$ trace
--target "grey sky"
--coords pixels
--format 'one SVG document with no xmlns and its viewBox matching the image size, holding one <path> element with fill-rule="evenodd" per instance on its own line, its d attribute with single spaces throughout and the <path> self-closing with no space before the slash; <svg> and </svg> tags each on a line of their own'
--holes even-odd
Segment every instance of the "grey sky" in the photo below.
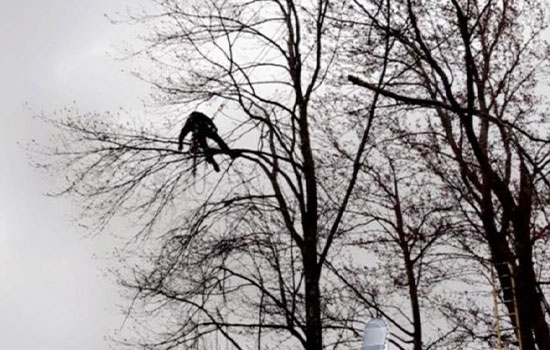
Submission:
<svg viewBox="0 0 550 350">
<path fill-rule="evenodd" d="M 100 272 L 109 264 L 106 260 L 92 258 L 94 254 L 102 256 L 112 248 L 109 237 L 101 236 L 94 239 L 83 238 L 85 233 L 70 221 L 78 211 L 65 199 L 47 198 L 43 194 L 53 188 L 53 181 L 29 167 L 26 152 L 16 142 L 24 144 L 33 139 L 44 142 L 48 135 L 44 125 L 31 118 L 32 114 L 23 104 L 27 102 L 34 111 L 48 112 L 75 103 L 81 111 L 97 111 L 112 110 L 120 107 L 140 109 L 140 98 L 147 94 L 147 87 L 126 73 L 121 72 L 127 62 L 116 62 L 108 52 L 125 40 L 134 41 L 136 28 L 112 25 L 104 17 L 105 13 L 124 12 L 126 6 L 135 5 L 137 1 L 111 0 L 82 1 L 60 0 L 0 0 L 0 114 L 2 118 L 0 159 L 2 163 L 0 180 L 0 348 L 12 350 L 100 350 L 109 348 L 104 340 L 109 329 L 118 327 L 122 321 L 114 305 L 118 302 L 117 287 Z"/>
</svg>

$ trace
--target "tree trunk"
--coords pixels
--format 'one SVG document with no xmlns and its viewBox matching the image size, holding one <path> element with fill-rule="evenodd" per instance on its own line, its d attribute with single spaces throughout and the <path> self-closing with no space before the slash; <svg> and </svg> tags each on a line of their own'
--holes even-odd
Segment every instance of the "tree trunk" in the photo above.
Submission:
<svg viewBox="0 0 550 350">
<path fill-rule="evenodd" d="M 517 281 L 519 282 L 518 289 L 518 308 L 520 311 L 520 326 L 523 339 L 527 336 L 533 339 L 533 332 L 535 336 L 535 342 L 539 350 L 546 349 L 550 349 L 550 330 L 546 321 L 540 294 L 538 293 L 535 274 L 533 267 L 530 250 L 524 253 L 519 254 L 519 264 Z M 524 345 L 522 350 L 530 350 L 531 348 Z"/>
<path fill-rule="evenodd" d="M 418 296 L 418 291 L 414 271 L 413 264 L 410 257 L 410 253 L 408 248 L 405 253 L 405 264 L 408 282 L 410 299 L 413 318 L 414 333 L 413 338 L 413 350 L 422 350 L 422 333 L 421 318 L 419 301 Z"/>
<path fill-rule="evenodd" d="M 405 268 L 407 277 L 407 281 L 409 289 L 409 294 L 413 319 L 413 325 L 414 329 L 413 338 L 413 350 L 422 350 L 422 329 L 420 308 L 418 294 L 418 290 L 414 270 L 414 264 L 411 258 L 410 250 L 405 232 L 398 188 L 395 182 L 395 196 L 396 200 L 394 208 L 397 226 L 397 231 L 399 238 L 399 244 L 402 251 L 405 264 Z"/>
<path fill-rule="evenodd" d="M 319 270 L 317 264 L 317 257 L 315 245 L 311 246 L 310 243 L 306 239 L 304 250 L 304 264 L 305 286 L 306 321 L 306 338 L 307 350 L 322 350 L 323 346 L 322 341 L 321 304 L 320 303 L 319 274 Z"/>
<path fill-rule="evenodd" d="M 550 349 L 550 331 L 542 307 L 541 295 L 538 293 L 536 277 L 533 265 L 532 254 L 531 230 L 532 202 L 533 189 L 532 184 L 528 170 L 522 162 L 520 166 L 520 189 L 517 206 L 513 218 L 515 247 L 518 260 L 518 275 L 516 279 L 518 288 L 518 309 L 520 309 L 520 326 L 523 338 L 525 332 L 532 338 L 533 331 L 538 349 Z M 530 347 L 523 346 L 525 350 L 530 349 Z"/>
<path fill-rule="evenodd" d="M 299 106 L 299 125 L 301 145 L 300 147 L 304 161 L 304 176 L 306 191 L 306 201 L 304 217 L 302 219 L 302 229 L 304 233 L 304 245 L 302 250 L 305 280 L 306 324 L 306 338 L 307 350 L 323 350 L 322 333 L 321 310 L 321 297 L 319 285 L 321 268 L 318 264 L 317 253 L 318 236 L 317 191 L 317 185 L 315 171 L 315 165 L 310 140 L 308 121 L 307 101 L 304 100 L 299 82 L 296 89 L 297 102 Z M 300 82 L 299 73 L 295 81 Z"/>
</svg>

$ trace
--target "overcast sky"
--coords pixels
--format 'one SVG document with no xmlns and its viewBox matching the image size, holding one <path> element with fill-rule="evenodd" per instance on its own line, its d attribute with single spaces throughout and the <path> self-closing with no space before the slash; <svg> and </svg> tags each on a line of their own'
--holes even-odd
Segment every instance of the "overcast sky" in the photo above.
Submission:
<svg viewBox="0 0 550 350">
<path fill-rule="evenodd" d="M 139 109 L 148 91 L 146 86 L 122 71 L 128 63 L 113 60 L 115 49 L 135 40 L 137 28 L 113 25 L 103 17 L 105 13 L 113 14 L 139 2 L 119 0 L 74 1 L 68 0 L 0 0 L 0 115 L 2 119 L 0 130 L 1 145 L 0 202 L 0 348 L 12 350 L 101 350 L 110 348 L 104 338 L 111 329 L 119 327 L 122 322 L 115 305 L 119 302 L 117 286 L 101 272 L 110 263 L 93 255 L 104 256 L 112 249 L 109 237 L 85 238 L 83 232 L 71 220 L 78 212 L 68 199 L 48 198 L 43 194 L 53 189 L 52 180 L 31 169 L 25 149 L 17 144 L 25 144 L 34 138 L 43 143 L 47 136 L 46 127 L 32 118 L 33 111 L 49 113 L 56 109 L 75 103 L 81 111 L 104 111 L 118 108 Z M 32 111 L 24 107 L 25 102 L 29 104 Z"/>
</svg>

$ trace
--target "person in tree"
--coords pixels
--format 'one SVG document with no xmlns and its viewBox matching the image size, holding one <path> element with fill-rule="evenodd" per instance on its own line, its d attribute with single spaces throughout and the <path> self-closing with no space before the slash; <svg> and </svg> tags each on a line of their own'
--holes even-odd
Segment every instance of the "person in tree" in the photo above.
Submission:
<svg viewBox="0 0 550 350">
<path fill-rule="evenodd" d="M 211 164 L 216 172 L 219 172 L 219 167 L 217 163 L 214 159 L 212 149 L 208 146 L 207 139 L 208 137 L 217 143 L 221 151 L 228 154 L 232 157 L 234 157 L 233 153 L 228 146 L 218 134 L 217 132 L 217 128 L 209 117 L 202 113 L 195 111 L 190 114 L 190 115 L 186 121 L 179 135 L 178 149 L 180 152 L 183 148 L 183 142 L 186 136 L 191 132 L 193 136 L 192 145 L 201 149 L 205 156 L 206 161 Z"/>
</svg>

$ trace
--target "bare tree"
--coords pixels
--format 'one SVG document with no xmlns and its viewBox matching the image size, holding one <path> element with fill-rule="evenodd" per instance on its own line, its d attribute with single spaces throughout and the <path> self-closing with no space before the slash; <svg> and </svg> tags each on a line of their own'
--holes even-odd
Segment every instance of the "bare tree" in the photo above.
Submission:
<svg viewBox="0 0 550 350">
<path fill-rule="evenodd" d="M 330 69 L 340 50 L 338 43 L 341 27 L 329 24 L 341 15 L 342 6 L 323 0 L 306 4 L 294 1 L 187 1 L 157 0 L 157 11 L 134 15 L 131 20 L 150 23 L 153 33 L 142 53 L 157 64 L 158 70 L 140 76 L 158 88 L 158 102 L 167 106 L 161 122 L 140 125 L 135 120 L 124 125 L 124 116 L 78 116 L 55 122 L 61 132 L 54 153 L 67 177 L 68 185 L 63 192 L 78 195 L 85 201 L 86 215 L 92 217 L 101 230 L 115 216 L 126 213 L 138 229 L 134 238 L 163 243 L 141 248 L 139 263 L 133 265 L 132 278 L 121 276 L 121 283 L 135 291 L 134 305 L 145 312 L 145 321 L 139 321 L 142 336 L 122 342 L 129 345 L 137 343 L 148 349 L 199 348 L 210 347 L 221 339 L 235 349 L 297 347 L 312 350 L 344 347 L 359 340 L 357 330 L 366 319 L 353 318 L 355 310 L 337 297 L 340 286 L 325 276 L 323 266 L 336 259 L 340 240 L 355 224 L 347 219 L 347 208 L 355 187 L 379 93 L 375 93 L 368 110 L 362 114 L 360 139 L 349 159 L 340 165 L 338 180 L 334 179 L 334 163 L 321 161 L 330 151 L 318 136 L 324 132 L 320 126 L 332 116 L 320 114 L 318 95 L 328 78 L 335 79 Z M 197 170 L 203 154 L 176 151 L 175 129 L 181 122 L 180 113 L 201 105 L 210 110 L 220 107 L 215 115 L 220 132 L 238 156 L 232 160 L 222 151 L 213 151 L 225 170 L 218 176 Z M 385 79 L 383 68 L 377 78 L 380 87 Z M 221 120 L 217 116 L 225 111 L 232 117 Z M 387 41 L 383 51 L 391 51 Z"/>
<path fill-rule="evenodd" d="M 346 287 L 350 296 L 360 301 L 367 314 L 382 316 L 392 325 L 392 343 L 399 349 L 413 348 L 417 349 L 447 347 L 470 347 L 493 339 L 491 287 L 480 271 L 482 267 L 476 255 L 464 251 L 462 241 L 471 235 L 470 222 L 466 220 L 444 181 L 422 162 L 422 158 L 426 151 L 425 147 L 411 147 L 412 132 L 408 135 L 403 135 L 403 130 L 397 127 L 404 118 L 403 111 L 379 116 L 374 126 L 354 198 L 349 211 L 355 214 L 354 223 L 367 223 L 350 232 L 346 241 L 348 248 L 344 251 L 352 257 L 330 269 Z M 343 158 L 349 158 L 346 148 L 349 136 L 344 143 L 341 138 L 334 134 L 331 142 L 335 143 Z M 471 298 L 474 294 L 478 300 L 473 304 Z M 472 322 L 459 322 L 459 317 L 465 320 Z M 335 134 L 338 130 L 333 126 L 332 130 Z M 406 124 L 413 122 L 411 117 Z"/>
<path fill-rule="evenodd" d="M 429 3 L 408 0 L 393 2 L 391 37 L 397 43 L 388 65 L 401 74 L 381 88 L 354 74 L 348 77 L 352 83 L 383 95 L 397 104 L 421 111 L 427 115 L 425 125 L 436 130 L 437 137 L 423 139 L 421 143 L 428 146 L 425 161 L 452 185 L 462 206 L 467 206 L 473 226 L 482 228 L 483 238 L 490 251 L 490 259 L 497 272 L 511 324 L 516 324 L 516 299 L 519 319 L 516 336 L 523 349 L 550 349 L 550 333 L 543 306 L 544 296 L 538 287 L 536 268 L 541 262 L 534 260 L 534 246 L 547 235 L 548 158 L 549 136 L 545 127 L 548 121 L 543 102 L 536 92 L 537 83 L 547 76 L 547 44 L 541 35 L 548 25 L 546 3 L 537 1 L 500 1 L 454 0 Z M 387 19 L 373 10 L 368 2 L 354 1 L 355 14 L 378 24 L 379 32 L 386 33 Z M 369 48 L 364 48 L 358 56 L 369 56 Z"/>
</svg>

